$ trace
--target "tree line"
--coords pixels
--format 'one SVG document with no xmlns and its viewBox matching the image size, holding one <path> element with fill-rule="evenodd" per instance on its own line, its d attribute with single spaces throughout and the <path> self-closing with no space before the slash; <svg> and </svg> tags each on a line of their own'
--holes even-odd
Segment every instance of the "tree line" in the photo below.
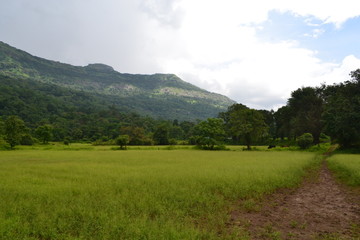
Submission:
<svg viewBox="0 0 360 240">
<path fill-rule="evenodd" d="M 60 111 L 50 102 L 46 107 L 48 112 L 47 117 L 35 122 L 27 119 L 26 115 L 4 114 L 0 118 L 0 144 L 7 145 L 12 148 L 19 144 L 30 145 L 39 142 L 45 144 L 51 141 L 62 141 L 66 144 L 73 142 L 91 142 L 95 144 L 119 144 L 122 148 L 128 145 L 144 145 L 193 144 L 203 149 L 221 149 L 226 144 L 244 144 L 248 150 L 252 145 L 263 144 L 275 145 L 280 144 L 285 146 L 297 143 L 303 148 L 330 138 L 344 148 L 359 147 L 360 143 L 360 69 L 350 73 L 351 79 L 342 83 L 330 85 L 322 85 L 318 87 L 303 87 L 293 91 L 286 105 L 274 111 L 252 109 L 242 104 L 234 104 L 216 117 L 201 121 L 195 121 L 161 120 L 143 116 L 133 113 L 125 113 L 115 107 L 109 107 L 100 111 L 96 111 L 89 109 L 83 110 L 72 108 Z"/>
</svg>

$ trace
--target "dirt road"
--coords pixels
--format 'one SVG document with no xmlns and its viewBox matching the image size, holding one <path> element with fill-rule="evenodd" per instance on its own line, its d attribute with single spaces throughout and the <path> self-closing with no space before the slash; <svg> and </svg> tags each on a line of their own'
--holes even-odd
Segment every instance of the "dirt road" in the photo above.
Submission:
<svg viewBox="0 0 360 240">
<path fill-rule="evenodd" d="M 360 240 L 360 196 L 346 187 L 336 182 L 326 165 L 326 159 L 319 172 L 315 178 L 305 180 L 301 187 L 293 191 L 285 190 L 280 191 L 268 197 L 264 202 L 260 211 L 247 212 L 244 210 L 237 210 L 232 213 L 231 221 L 229 225 L 233 227 L 240 226 L 248 230 L 252 239 L 288 239 L 299 240 L 322 239 L 332 240 L 339 239 L 347 239 Z"/>
</svg>

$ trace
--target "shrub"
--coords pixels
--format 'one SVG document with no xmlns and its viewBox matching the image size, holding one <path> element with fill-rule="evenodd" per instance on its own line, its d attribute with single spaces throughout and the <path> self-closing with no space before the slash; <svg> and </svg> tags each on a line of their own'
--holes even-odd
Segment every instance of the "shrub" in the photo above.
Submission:
<svg viewBox="0 0 360 240">
<path fill-rule="evenodd" d="M 169 145 L 177 145 L 177 140 L 173 138 L 171 139 L 169 139 Z"/>
<path fill-rule="evenodd" d="M 21 137 L 20 144 L 23 145 L 31 146 L 34 145 L 35 141 L 35 139 L 29 134 L 23 134 Z"/>
<path fill-rule="evenodd" d="M 304 133 L 304 134 L 297 138 L 297 143 L 300 148 L 303 149 L 309 148 L 312 145 L 313 141 L 313 137 L 311 133 Z"/>
<path fill-rule="evenodd" d="M 154 141 L 150 138 L 148 137 L 144 137 L 142 140 L 142 144 L 140 145 L 148 145 L 149 146 L 154 145 Z"/>
<path fill-rule="evenodd" d="M 67 137 L 63 139 L 65 140 L 63 141 L 64 145 L 68 145 L 66 146 L 70 145 L 71 141 L 70 138 Z"/>
<path fill-rule="evenodd" d="M 320 136 L 320 142 L 322 143 L 326 143 L 331 141 L 331 138 L 323 133 L 321 133 Z"/>
</svg>

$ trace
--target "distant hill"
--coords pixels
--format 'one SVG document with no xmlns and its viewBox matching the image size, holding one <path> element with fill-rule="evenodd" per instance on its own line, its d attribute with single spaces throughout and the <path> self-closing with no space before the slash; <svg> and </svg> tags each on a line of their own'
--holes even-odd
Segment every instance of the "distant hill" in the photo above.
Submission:
<svg viewBox="0 0 360 240">
<path fill-rule="evenodd" d="M 132 112 L 157 118 L 185 120 L 205 119 L 209 117 L 215 117 L 220 111 L 224 111 L 235 102 L 222 95 L 209 92 L 184 81 L 172 74 L 160 74 L 146 75 L 119 73 L 109 66 L 102 64 L 90 64 L 84 67 L 71 65 L 39 58 L 0 42 L 0 91 L 0 114 L 7 115 L 11 112 L 18 111 L 15 103 L 21 102 L 21 109 L 29 109 L 34 108 L 36 104 L 44 107 L 44 112 L 58 107 L 67 108 L 74 108 L 83 107 L 99 109 L 114 106 L 122 111 Z M 57 104 L 51 107 L 45 107 L 47 100 Z M 8 97 L 13 98 L 14 102 L 10 101 Z M 38 95 L 38 99 L 33 98 Z"/>
</svg>

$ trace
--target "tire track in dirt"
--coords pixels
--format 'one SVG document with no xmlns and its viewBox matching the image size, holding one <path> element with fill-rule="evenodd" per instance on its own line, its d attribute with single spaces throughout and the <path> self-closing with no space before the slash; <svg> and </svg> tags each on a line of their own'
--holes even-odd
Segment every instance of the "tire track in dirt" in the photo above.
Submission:
<svg viewBox="0 0 360 240">
<path fill-rule="evenodd" d="M 346 187 L 340 184 L 335 181 L 324 160 L 324 161 L 316 179 L 306 179 L 302 185 L 297 189 L 292 191 L 280 191 L 270 196 L 264 201 L 260 211 L 256 212 L 247 212 L 244 210 L 238 210 L 231 213 L 231 220 L 229 224 L 230 228 L 239 227 L 244 228 L 249 231 L 251 239 L 286 239 L 299 240 L 322 239 L 334 240 L 337 239 L 349 239 L 356 240 L 360 239 L 360 196 Z"/>
</svg>

